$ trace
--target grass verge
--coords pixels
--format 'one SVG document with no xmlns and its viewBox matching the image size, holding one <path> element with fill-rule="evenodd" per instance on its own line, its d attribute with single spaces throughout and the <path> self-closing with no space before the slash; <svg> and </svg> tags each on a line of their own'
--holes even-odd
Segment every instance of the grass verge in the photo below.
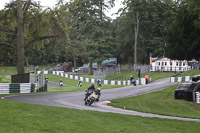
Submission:
<svg viewBox="0 0 200 133">
<path fill-rule="evenodd" d="M 128 72 L 118 73 L 112 76 L 109 76 L 105 78 L 108 80 L 129 80 L 131 75 L 137 79 L 138 79 L 137 76 L 138 78 L 138 73 L 134 71 L 130 72 Z M 153 81 L 163 78 L 170 77 L 175 75 L 175 73 L 161 72 L 151 72 L 150 75 L 152 81 Z M 144 78 L 146 74 L 147 73 L 142 73 L 141 76 L 141 78 Z"/>
<path fill-rule="evenodd" d="M 4 76 L 5 75 L 0 75 L 0 83 L 10 83 L 11 81 L 11 79 Z"/>
<path fill-rule="evenodd" d="M 71 79 L 62 77 L 57 75 L 49 74 L 44 76 L 47 77 L 48 77 L 48 81 L 56 83 L 60 83 L 58 82 L 62 79 L 64 85 L 68 85 L 73 87 L 59 87 L 59 86 L 55 88 L 49 87 L 48 88 L 48 92 L 56 92 L 71 91 L 79 91 L 86 90 L 90 85 L 91 87 L 91 83 L 87 82 L 82 82 L 82 87 L 77 87 L 78 80 Z M 99 86 L 95 85 L 96 88 L 106 89 L 110 88 L 125 87 L 122 85 L 105 85 L 103 83 L 101 87 L 97 87 Z"/>
<path fill-rule="evenodd" d="M 176 87 L 177 89 L 177 85 L 165 89 L 147 94 L 141 95 L 138 96 L 125 98 L 112 100 L 110 105 L 113 106 L 120 108 L 123 108 L 125 104 L 126 109 L 131 110 L 133 110 L 141 112 L 145 112 L 150 113 L 167 115 L 171 116 L 175 116 L 192 118 L 196 118 L 200 119 L 200 105 L 195 103 L 182 100 L 175 100 L 174 97 L 174 91 Z"/>
<path fill-rule="evenodd" d="M 47 133 L 60 133 L 64 132 L 77 133 L 100 133 L 104 132 L 108 133 L 114 133 L 118 132 L 131 133 L 135 132 L 140 133 L 153 133 L 157 132 L 161 133 L 168 132 L 178 132 L 182 133 L 195 132 L 199 132 L 199 123 L 195 122 L 188 122 L 182 121 L 161 119 L 155 118 L 146 118 L 135 116 L 125 115 L 110 113 L 106 113 L 94 111 L 88 111 L 71 109 L 65 108 L 40 105 L 29 104 L 16 102 L 5 100 L 0 99 L 0 128 L 0 132 L 5 133 L 40 133 L 38 132 Z"/>
<path fill-rule="evenodd" d="M 176 77 L 180 77 L 189 76 L 200 75 L 200 70 L 192 70 L 188 71 L 178 74 Z"/>
</svg>

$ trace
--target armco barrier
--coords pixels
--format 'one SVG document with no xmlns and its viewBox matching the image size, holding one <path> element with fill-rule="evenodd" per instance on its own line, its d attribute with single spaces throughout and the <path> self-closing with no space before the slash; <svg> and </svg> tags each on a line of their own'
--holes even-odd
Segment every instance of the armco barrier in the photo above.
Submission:
<svg viewBox="0 0 200 133">
<path fill-rule="evenodd" d="M 170 77 L 170 82 L 188 82 L 192 80 L 192 76 L 187 76 L 183 77 Z"/>
<path fill-rule="evenodd" d="M 17 93 L 30 93 L 35 92 L 35 89 L 36 85 L 32 83 L 1 83 L 0 86 L 0 94 L 4 94 Z"/>
<path fill-rule="evenodd" d="M 81 77 L 77 76 L 64 73 L 64 71 L 52 71 L 52 74 L 60 76 L 67 78 L 78 80 L 86 82 L 97 83 L 97 79 L 92 79 L 84 77 Z M 126 81 L 115 81 L 105 80 L 101 80 L 102 84 L 111 85 L 131 85 L 130 80 Z M 145 78 L 141 78 L 141 79 L 136 81 L 136 84 L 140 84 L 144 85 L 146 84 L 145 82 Z M 46 73 L 50 74 L 50 72 L 46 71 L 43 72 Z"/>
</svg>

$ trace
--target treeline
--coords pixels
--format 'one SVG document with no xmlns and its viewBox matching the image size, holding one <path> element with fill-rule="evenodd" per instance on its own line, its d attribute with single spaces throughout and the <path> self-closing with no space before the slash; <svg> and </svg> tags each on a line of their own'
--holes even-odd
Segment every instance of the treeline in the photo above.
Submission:
<svg viewBox="0 0 200 133">
<path fill-rule="evenodd" d="M 70 0 L 70 2 L 64 2 L 63 0 L 59 0 L 54 9 L 44 8 L 37 2 L 31 1 L 29 7 L 24 14 L 23 20 L 24 32 L 25 64 L 31 64 L 36 65 L 49 64 L 57 62 L 72 61 L 75 67 L 85 63 L 98 62 L 98 67 L 100 68 L 100 62 L 110 57 L 116 57 L 120 63 L 142 64 L 149 62 L 149 53 L 152 53 L 154 57 L 166 56 L 175 59 L 195 59 L 199 60 L 200 54 L 199 36 L 200 30 L 200 0 L 123 0 L 124 8 L 119 9 L 120 16 L 113 20 L 106 15 L 106 11 L 109 11 L 110 8 L 114 6 L 114 0 Z M 17 9 L 16 0 L 14 0 L 7 4 L 3 10 L 0 10 L 0 65 L 16 65 L 17 59 Z M 26 0 L 22 4 L 25 10 L 26 4 Z"/>
</svg>

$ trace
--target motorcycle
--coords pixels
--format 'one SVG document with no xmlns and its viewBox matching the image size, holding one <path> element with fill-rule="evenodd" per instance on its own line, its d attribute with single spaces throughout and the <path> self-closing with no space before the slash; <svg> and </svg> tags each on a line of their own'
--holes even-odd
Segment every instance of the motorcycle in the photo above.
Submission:
<svg viewBox="0 0 200 133">
<path fill-rule="evenodd" d="M 89 106 L 95 101 L 99 98 L 99 96 L 97 92 L 95 91 L 93 91 L 85 100 L 85 105 L 89 105 Z"/>
<path fill-rule="evenodd" d="M 132 85 L 136 86 L 136 80 L 134 79 L 131 81 Z"/>
<path fill-rule="evenodd" d="M 63 81 L 60 81 L 59 84 L 59 86 L 63 86 Z"/>
<path fill-rule="evenodd" d="M 100 81 L 96 84 L 99 86 L 101 86 L 101 81 Z"/>
</svg>

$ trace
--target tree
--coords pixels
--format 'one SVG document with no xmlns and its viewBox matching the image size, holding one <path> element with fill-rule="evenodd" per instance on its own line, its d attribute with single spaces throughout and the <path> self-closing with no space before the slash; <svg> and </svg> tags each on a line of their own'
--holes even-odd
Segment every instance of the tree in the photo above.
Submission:
<svg viewBox="0 0 200 133">
<path fill-rule="evenodd" d="M 54 56 L 58 56 L 58 53 L 64 53 L 59 51 L 66 50 L 67 48 L 66 44 L 67 45 L 69 41 L 68 33 L 67 16 L 67 12 L 63 12 L 59 9 L 52 10 L 50 9 L 41 10 L 41 6 L 37 3 L 29 1 L 25 2 L 27 3 L 22 2 L 23 8 L 23 25 L 22 25 L 24 33 L 24 37 L 23 38 L 25 51 L 29 51 L 33 52 L 36 51 L 42 55 L 41 59 L 44 64 L 46 60 L 50 60 L 50 55 Z M 16 12 L 16 8 L 17 6 L 15 2 L 12 2 L 7 5 L 3 11 L 1 11 L 0 18 L 1 16 L 0 27 L 0 32 L 4 34 L 0 37 L 0 43 L 4 45 L 0 46 L 10 51 L 6 53 L 9 55 L 7 55 L 1 54 L 2 58 L 7 58 L 9 57 L 11 61 L 9 63 L 13 65 L 18 61 L 15 61 L 16 56 L 15 52 L 17 40 L 17 30 L 18 28 L 17 23 L 17 19 L 15 16 Z M 55 44 L 55 40 L 60 43 L 56 43 L 56 49 L 50 49 L 53 51 L 49 55 L 49 51 L 45 51 L 44 46 L 46 46 L 50 48 L 49 45 L 54 48 Z M 21 57 L 22 60 L 26 59 L 26 63 L 28 63 L 30 58 L 34 57 L 34 55 L 30 55 L 30 52 L 26 52 L 26 56 L 23 58 Z M 57 49 L 59 46 L 61 49 Z M 45 52 L 47 53 L 43 54 L 41 54 Z M 21 63 L 21 65 L 24 64 L 25 63 Z M 30 2 L 29 4 L 26 2 Z M 41 58 L 37 58 L 35 59 L 39 59 Z M 22 68 L 21 66 L 18 68 Z M 40 52 L 37 51 L 40 50 Z M 32 49 L 33 51 L 30 50 Z"/>
<path fill-rule="evenodd" d="M 189 1 L 191 0 L 184 0 L 178 5 L 177 14 L 171 26 L 170 31 L 168 36 L 168 40 L 169 44 L 167 48 L 167 53 L 170 58 L 175 59 L 183 60 L 187 59 L 188 60 L 193 59 L 197 59 L 197 61 L 200 57 L 200 42 L 199 35 L 200 31 L 199 16 L 200 16 L 198 11 L 200 10 L 199 5 L 200 7 L 200 2 L 195 0 Z"/>
<path fill-rule="evenodd" d="M 24 32 L 23 30 L 24 26 L 23 17 L 22 4 L 22 0 L 17 0 L 17 12 L 18 22 L 17 37 L 17 73 L 19 74 L 23 74 L 24 72 Z M 30 0 L 28 1 L 30 4 Z M 28 4 L 29 3 L 25 4 L 28 5 Z"/>
<path fill-rule="evenodd" d="M 123 2 L 127 6 L 124 6 L 126 7 L 120 10 L 122 11 L 121 16 L 115 21 L 119 24 L 116 31 L 117 35 L 118 45 L 120 49 L 124 48 L 123 49 L 120 53 L 120 58 L 129 62 L 133 62 L 138 64 L 141 63 L 147 63 L 148 61 L 148 56 L 149 52 L 152 52 L 154 56 L 159 56 L 157 57 L 163 56 L 164 47 L 166 42 L 167 42 L 167 35 L 169 28 L 169 24 L 173 19 L 174 12 L 173 9 L 173 1 L 171 0 L 147 0 L 149 1 L 143 0 L 128 0 Z"/>
<path fill-rule="evenodd" d="M 83 0 L 85 1 L 79 0 L 74 0 L 71 4 L 70 9 L 71 15 L 70 17 L 72 21 L 71 22 L 72 29 L 71 30 L 70 40 L 77 40 L 81 42 L 86 42 L 84 46 L 82 48 L 86 50 L 88 52 L 85 54 L 88 58 L 88 60 L 91 67 L 93 66 L 91 65 L 93 61 L 98 63 L 99 64 L 105 59 L 111 56 L 110 54 L 110 50 L 109 45 L 112 40 L 111 34 L 108 28 L 109 23 L 111 23 L 109 19 L 105 16 L 104 11 L 104 10 L 108 8 L 108 6 L 112 4 L 115 1 L 111 0 L 109 1 L 109 5 L 107 4 L 102 0 L 101 1 L 95 0 L 92 1 L 88 0 Z M 90 68 L 90 74 L 92 74 L 92 68 Z M 100 64 L 99 67 L 97 68 L 100 68 Z"/>
</svg>

